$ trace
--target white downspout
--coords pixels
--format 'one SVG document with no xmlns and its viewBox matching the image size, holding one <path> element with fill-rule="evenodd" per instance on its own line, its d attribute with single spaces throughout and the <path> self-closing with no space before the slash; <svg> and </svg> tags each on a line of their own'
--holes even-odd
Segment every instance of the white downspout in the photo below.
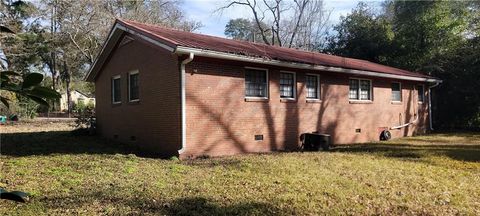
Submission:
<svg viewBox="0 0 480 216">
<path fill-rule="evenodd" d="M 185 65 L 189 63 L 193 60 L 194 56 L 193 52 L 190 52 L 188 58 L 182 61 L 180 67 L 181 67 L 180 71 L 181 75 L 181 107 L 182 123 L 181 128 L 182 126 L 182 145 L 181 149 L 178 150 L 178 153 L 181 154 L 185 151 L 186 147 L 186 89 L 185 91 L 186 85 L 186 78 Z"/>
<path fill-rule="evenodd" d="M 436 82 L 434 85 L 430 86 L 429 85 L 428 94 L 428 102 L 429 118 L 429 123 L 430 129 L 431 131 L 435 130 L 433 128 L 433 119 L 432 114 L 431 97 L 431 89 L 439 85 L 440 83 L 441 82 Z"/>
</svg>

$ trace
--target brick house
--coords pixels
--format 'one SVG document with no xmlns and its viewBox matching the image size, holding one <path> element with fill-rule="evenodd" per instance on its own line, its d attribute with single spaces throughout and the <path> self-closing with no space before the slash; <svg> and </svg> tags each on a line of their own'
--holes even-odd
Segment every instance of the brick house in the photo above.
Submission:
<svg viewBox="0 0 480 216">
<path fill-rule="evenodd" d="M 129 21 L 117 19 L 102 50 L 86 77 L 87 81 L 95 82 L 96 92 L 96 111 L 99 134 L 107 138 L 133 144 L 159 156 L 178 155 L 183 158 L 204 155 L 216 156 L 252 152 L 263 152 L 298 149 L 300 133 L 316 131 L 330 134 L 334 144 L 358 143 L 378 140 L 382 130 L 390 129 L 393 137 L 403 137 L 425 132 L 429 129 L 430 113 L 430 89 L 441 82 L 436 78 L 361 60 L 222 38 L 180 31 Z"/>
</svg>

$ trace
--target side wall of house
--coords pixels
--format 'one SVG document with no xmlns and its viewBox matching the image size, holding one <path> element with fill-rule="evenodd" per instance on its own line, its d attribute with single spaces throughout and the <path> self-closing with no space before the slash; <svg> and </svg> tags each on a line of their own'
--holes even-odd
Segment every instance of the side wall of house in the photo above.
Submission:
<svg viewBox="0 0 480 216">
<path fill-rule="evenodd" d="M 247 152 L 265 152 L 277 150 L 291 150 L 299 148 L 299 137 L 301 133 L 317 131 L 321 133 L 331 134 L 333 143 L 337 144 L 358 143 L 378 140 L 381 129 L 403 124 L 412 121 L 418 108 L 419 119 L 417 124 L 398 130 L 391 131 L 394 138 L 425 132 L 428 124 L 427 85 L 425 85 L 425 102 L 418 104 L 416 91 L 413 90 L 414 86 L 421 83 L 401 81 L 402 89 L 402 103 L 391 103 L 391 83 L 399 80 L 380 79 L 376 78 L 345 75 L 326 72 L 316 72 L 320 74 L 321 90 L 321 102 L 307 103 L 306 99 L 305 74 L 313 72 L 291 69 L 287 69 L 222 61 L 196 57 L 194 61 L 187 65 L 186 83 L 187 104 L 186 108 L 187 116 L 187 148 L 182 157 L 205 155 L 226 155 Z M 245 66 L 250 66 L 268 69 L 269 87 L 269 99 L 265 101 L 245 101 Z M 349 77 L 372 79 L 373 89 L 373 101 L 369 103 L 353 103 L 349 101 Z M 279 70 L 288 70 L 296 73 L 297 100 L 286 102 L 280 101 L 279 80 Z M 255 135 L 263 135 L 263 141 L 255 141 Z M 360 132 L 355 131 L 360 128 Z"/>
<path fill-rule="evenodd" d="M 180 76 L 177 56 L 163 49 L 155 47 L 140 40 L 134 40 L 118 46 L 102 69 L 95 81 L 96 91 L 96 110 L 98 130 L 103 137 L 138 146 L 146 152 L 162 156 L 175 155 L 181 146 L 180 89 Z M 135 70 L 139 70 L 139 102 L 128 102 L 128 73 Z M 111 90 L 112 86 L 112 76 L 121 75 L 121 104 L 112 104 Z"/>
</svg>

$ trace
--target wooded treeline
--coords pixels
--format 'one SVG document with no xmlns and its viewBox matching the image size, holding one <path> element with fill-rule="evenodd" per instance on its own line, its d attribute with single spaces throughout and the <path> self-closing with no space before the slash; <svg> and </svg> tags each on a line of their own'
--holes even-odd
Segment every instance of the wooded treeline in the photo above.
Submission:
<svg viewBox="0 0 480 216">
<path fill-rule="evenodd" d="M 385 1 L 378 13 L 373 8 L 366 4 L 361 3 L 335 27 L 337 34 L 328 38 L 328 45 L 324 50 L 324 52 L 350 57 L 363 59 L 430 75 L 442 79 L 443 83 L 433 89 L 433 101 L 434 125 L 438 128 L 450 129 L 455 128 L 480 129 L 480 30 L 479 26 L 480 12 L 480 1 Z"/>
<path fill-rule="evenodd" d="M 368 60 L 374 62 L 430 75 L 442 79 L 443 83 L 433 90 L 433 106 L 434 126 L 443 129 L 480 129 L 480 1 L 401 1 L 389 0 L 382 2 L 380 6 L 376 3 L 360 3 L 330 31 L 316 32 L 311 40 L 312 34 L 292 34 L 296 31 L 303 32 L 309 32 L 311 26 L 302 24 L 307 17 L 324 17 L 316 20 L 316 27 L 323 27 L 328 20 L 329 11 L 324 9 L 320 1 L 298 0 L 293 2 L 278 0 L 273 1 L 237 0 L 231 2 L 224 7 L 240 6 L 249 8 L 252 12 L 253 20 L 241 19 L 231 20 L 226 26 L 225 35 L 235 39 L 252 40 L 252 32 L 258 42 L 321 52 L 342 56 Z M 272 32 L 293 37 L 294 43 L 289 43 L 280 36 L 273 36 Z M 317 10 L 306 10 L 302 13 L 302 5 L 311 5 L 315 2 Z M 304 43 L 295 43 L 295 41 L 309 41 L 315 41 L 315 45 L 308 46 Z M 280 38 L 283 43 L 277 42 L 275 38 Z M 295 26 L 295 20 L 300 20 L 299 24 Z M 267 32 L 260 29 L 272 29 Z M 258 38 L 267 38 L 267 40 L 258 40 Z M 259 28 L 258 23 L 263 27 Z"/>
</svg>

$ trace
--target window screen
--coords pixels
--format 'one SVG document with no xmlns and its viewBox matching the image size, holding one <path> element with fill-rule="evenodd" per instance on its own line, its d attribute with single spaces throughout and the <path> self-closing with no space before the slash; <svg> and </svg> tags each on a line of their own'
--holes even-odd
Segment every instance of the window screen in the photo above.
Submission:
<svg viewBox="0 0 480 216">
<path fill-rule="evenodd" d="M 371 82 L 368 80 L 360 80 L 360 100 L 370 100 L 371 98 Z"/>
<path fill-rule="evenodd" d="M 318 76 L 312 75 L 307 75 L 306 78 L 306 82 L 307 98 L 310 99 L 319 99 L 319 92 L 318 80 Z"/>
<path fill-rule="evenodd" d="M 424 90 L 424 86 L 423 85 L 419 85 L 417 86 L 418 96 L 418 101 L 420 102 L 424 102 L 424 94 L 425 94 Z"/>
<path fill-rule="evenodd" d="M 139 82 L 138 77 L 139 79 L 139 75 L 138 73 L 134 73 L 129 75 L 129 100 L 132 101 L 139 100 Z"/>
<path fill-rule="evenodd" d="M 267 80 L 267 71 L 263 70 L 250 69 L 246 69 L 245 74 L 245 96 L 250 97 L 267 97 L 267 91 L 268 87 Z"/>
<path fill-rule="evenodd" d="M 121 81 L 120 77 L 117 77 L 112 79 L 112 102 L 115 103 L 120 103 L 121 101 Z"/>
<path fill-rule="evenodd" d="M 349 99 L 352 100 L 371 100 L 372 96 L 371 90 L 372 91 L 371 85 L 371 81 L 369 80 L 355 79 L 350 79 L 349 86 Z"/>
<path fill-rule="evenodd" d="M 294 96 L 295 92 L 294 90 L 295 86 L 294 79 L 294 74 L 292 73 L 280 73 L 280 94 L 281 98 L 295 98 Z"/>
<path fill-rule="evenodd" d="M 399 83 L 391 83 L 392 96 L 391 100 L 394 101 L 401 101 L 402 97 L 401 92 L 401 84 Z"/>
<path fill-rule="evenodd" d="M 350 85 L 349 83 L 350 88 L 349 93 L 349 99 L 358 100 L 359 98 L 359 80 L 355 79 L 350 79 Z"/>
</svg>

